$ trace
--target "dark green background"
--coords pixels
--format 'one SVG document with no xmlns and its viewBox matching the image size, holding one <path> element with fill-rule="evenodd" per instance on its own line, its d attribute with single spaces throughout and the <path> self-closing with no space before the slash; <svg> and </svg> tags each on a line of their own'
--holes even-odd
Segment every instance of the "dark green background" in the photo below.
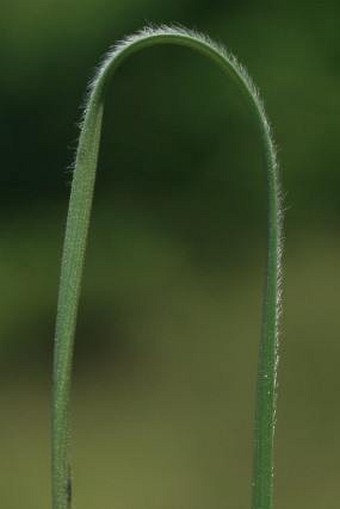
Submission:
<svg viewBox="0 0 340 509">
<path fill-rule="evenodd" d="M 241 94 L 213 65 L 188 50 L 176 47 L 157 47 L 131 57 L 117 73 L 108 95 L 94 210 L 76 346 L 73 406 L 74 506 L 84 509 L 98 507 L 164 509 L 247 508 L 250 497 L 252 423 L 265 253 L 265 223 L 266 201 L 260 139 Z M 280 158 L 286 209 L 285 300 L 282 336 L 276 458 L 276 508 L 338 508 L 340 468 L 340 386 L 339 297 L 340 285 L 339 192 L 340 64 L 340 2 L 324 2 L 105 0 L 3 0 L 0 19 L 1 90 L 0 251 L 0 323 L 1 381 L 0 394 L 1 508 L 39 509 L 49 507 L 49 419 L 53 333 L 60 257 L 73 160 L 86 85 L 103 53 L 118 39 L 150 23 L 178 23 L 205 32 L 226 45 L 245 64 L 260 89 L 273 124 Z"/>
</svg>

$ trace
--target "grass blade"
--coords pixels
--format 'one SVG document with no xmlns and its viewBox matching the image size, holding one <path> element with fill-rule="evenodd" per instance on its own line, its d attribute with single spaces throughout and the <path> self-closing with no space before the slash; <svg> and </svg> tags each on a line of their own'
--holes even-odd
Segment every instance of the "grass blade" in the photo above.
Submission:
<svg viewBox="0 0 340 509">
<path fill-rule="evenodd" d="M 188 47 L 202 54 L 217 64 L 228 77 L 234 80 L 244 94 L 257 121 L 261 132 L 266 159 L 266 175 L 268 194 L 268 251 L 266 281 L 259 359 L 254 440 L 254 464 L 252 509 L 271 509 L 273 486 L 273 442 L 275 423 L 276 385 L 278 354 L 278 323 L 281 299 L 281 200 L 277 159 L 270 126 L 263 105 L 256 88 L 244 67 L 240 65 L 234 56 L 205 36 L 182 28 L 162 26 L 158 28 L 147 28 L 127 38 L 112 48 L 100 66 L 89 89 L 76 158 L 65 236 L 61 271 L 56 326 L 53 381 L 52 452 L 52 491 L 53 509 L 67 509 L 71 507 L 70 493 L 71 489 L 69 447 L 70 426 L 69 415 L 73 348 L 84 261 L 94 188 L 106 88 L 114 72 L 128 56 L 142 49 L 158 44 L 175 44 Z"/>
</svg>

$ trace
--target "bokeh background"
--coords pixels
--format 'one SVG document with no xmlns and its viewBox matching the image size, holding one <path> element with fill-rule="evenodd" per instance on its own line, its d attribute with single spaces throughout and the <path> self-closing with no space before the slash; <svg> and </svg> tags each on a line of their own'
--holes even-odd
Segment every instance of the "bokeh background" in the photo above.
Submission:
<svg viewBox="0 0 340 509">
<path fill-rule="evenodd" d="M 265 194 L 261 148 L 256 128 L 240 92 L 209 62 L 183 48 L 157 47 L 134 56 L 117 72 L 108 95 L 102 146 L 76 346 L 73 403 L 74 508 L 160 509 L 249 508 L 254 390 L 265 254 Z M 245 63 L 261 90 L 274 127 L 281 162 L 286 214 L 285 291 L 276 451 L 276 508 L 338 509 L 340 470 L 340 354 L 339 321 L 340 268 L 339 132 L 340 124 L 340 4 L 336 0 L 297 2 L 190 0 L 30 0 L 2 1 L 0 25 L 1 78 L 0 263 L 0 406 L 0 506 L 7 509 L 50 507 L 50 400 L 53 332 L 62 241 L 78 127 L 85 90 L 96 63 L 114 41 L 148 23 L 179 23 L 205 32 L 224 43 Z"/>
</svg>

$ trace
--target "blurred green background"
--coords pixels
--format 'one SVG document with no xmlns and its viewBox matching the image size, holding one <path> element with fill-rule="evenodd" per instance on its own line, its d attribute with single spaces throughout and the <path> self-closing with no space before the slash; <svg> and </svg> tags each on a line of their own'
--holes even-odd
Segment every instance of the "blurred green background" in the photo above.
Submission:
<svg viewBox="0 0 340 509">
<path fill-rule="evenodd" d="M 250 507 L 252 419 L 265 254 L 265 195 L 261 149 L 255 125 L 239 91 L 203 58 L 179 47 L 158 47 L 133 56 L 116 74 L 108 96 L 95 202 L 76 346 L 73 403 L 74 508 L 152 509 Z M 0 28 L 1 75 L 0 90 L 2 161 L 0 176 L 1 237 L 0 242 L 1 455 L 0 500 L 5 509 L 37 509 L 49 507 L 49 422 L 53 333 L 61 248 L 78 126 L 86 85 L 97 62 L 114 41 L 148 23 L 180 23 L 207 33 L 231 49 L 248 68 L 262 92 L 274 128 L 282 167 L 286 212 L 285 292 L 276 452 L 276 508 L 337 509 L 340 490 L 339 317 L 340 266 L 339 203 L 340 54 L 339 1 L 301 2 L 191 0 L 73 0 L 4 0 L 1 7 Z"/>
</svg>

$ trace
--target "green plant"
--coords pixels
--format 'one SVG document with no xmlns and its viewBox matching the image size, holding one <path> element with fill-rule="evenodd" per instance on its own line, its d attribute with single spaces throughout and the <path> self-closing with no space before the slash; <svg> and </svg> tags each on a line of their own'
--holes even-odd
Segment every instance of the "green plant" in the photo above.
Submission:
<svg viewBox="0 0 340 509">
<path fill-rule="evenodd" d="M 273 484 L 273 442 L 275 422 L 277 365 L 278 361 L 278 323 L 281 301 L 281 200 L 276 153 L 269 122 L 257 90 L 247 72 L 229 52 L 203 35 L 181 28 L 164 26 L 157 28 L 147 28 L 123 40 L 110 51 L 100 66 L 90 87 L 85 110 L 76 158 L 63 251 L 57 315 L 54 366 L 52 461 L 53 509 L 68 509 L 71 505 L 71 487 L 69 445 L 69 411 L 74 337 L 87 237 L 91 212 L 106 87 L 115 71 L 127 56 L 141 49 L 158 44 L 175 44 L 192 48 L 211 59 L 230 77 L 236 82 L 245 95 L 256 118 L 262 135 L 266 158 L 266 172 L 268 192 L 268 214 L 269 222 L 267 271 L 259 359 L 255 424 L 253 488 L 252 509 L 271 509 Z"/>
</svg>

